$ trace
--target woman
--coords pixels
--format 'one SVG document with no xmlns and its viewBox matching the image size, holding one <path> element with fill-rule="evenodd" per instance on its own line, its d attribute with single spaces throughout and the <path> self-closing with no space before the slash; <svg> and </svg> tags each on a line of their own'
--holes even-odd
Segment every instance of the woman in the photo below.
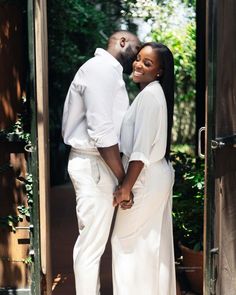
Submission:
<svg viewBox="0 0 236 295">
<path fill-rule="evenodd" d="M 172 52 L 165 46 L 158 43 L 151 42 L 143 45 L 139 51 L 133 65 L 133 81 L 139 84 L 141 91 L 127 112 L 123 121 L 121 131 L 121 150 L 124 154 L 123 161 L 126 171 L 126 175 L 122 183 L 114 194 L 114 206 L 120 205 L 117 215 L 112 238 L 113 260 L 113 277 L 114 295 L 176 295 L 172 223 L 172 189 L 174 181 L 174 171 L 169 161 L 171 132 L 173 117 L 174 91 L 174 68 Z M 133 194 L 133 200 L 129 197 Z"/>
</svg>

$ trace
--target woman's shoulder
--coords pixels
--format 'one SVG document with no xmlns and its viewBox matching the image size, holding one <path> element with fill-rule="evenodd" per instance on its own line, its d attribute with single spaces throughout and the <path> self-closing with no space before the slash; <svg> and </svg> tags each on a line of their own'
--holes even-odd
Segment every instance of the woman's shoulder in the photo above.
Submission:
<svg viewBox="0 0 236 295">
<path fill-rule="evenodd" d="M 158 81 L 154 81 L 149 84 L 139 93 L 138 97 L 137 97 L 139 101 L 144 101 L 154 104 L 158 104 L 162 103 L 163 99 L 165 100 L 165 97 L 161 86 L 159 82 Z"/>
<path fill-rule="evenodd" d="M 143 89 L 150 93 L 153 93 L 155 95 L 164 95 L 164 93 L 161 85 L 159 81 L 154 81 L 150 83 Z"/>
</svg>

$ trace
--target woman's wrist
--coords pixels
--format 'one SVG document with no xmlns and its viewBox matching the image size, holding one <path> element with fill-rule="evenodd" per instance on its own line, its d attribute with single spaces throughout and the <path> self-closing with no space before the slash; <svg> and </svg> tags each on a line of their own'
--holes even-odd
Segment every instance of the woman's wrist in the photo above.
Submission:
<svg viewBox="0 0 236 295">
<path fill-rule="evenodd" d="M 122 188 L 122 189 L 129 193 L 131 192 L 132 188 L 132 187 L 126 179 L 120 184 Z"/>
</svg>

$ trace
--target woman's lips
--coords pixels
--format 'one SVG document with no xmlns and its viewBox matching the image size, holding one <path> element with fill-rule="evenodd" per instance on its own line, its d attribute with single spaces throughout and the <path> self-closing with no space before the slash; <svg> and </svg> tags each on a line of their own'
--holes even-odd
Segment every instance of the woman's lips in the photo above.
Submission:
<svg viewBox="0 0 236 295">
<path fill-rule="evenodd" d="M 143 73 L 135 70 L 134 69 L 133 76 L 139 77 L 143 75 Z"/>
</svg>

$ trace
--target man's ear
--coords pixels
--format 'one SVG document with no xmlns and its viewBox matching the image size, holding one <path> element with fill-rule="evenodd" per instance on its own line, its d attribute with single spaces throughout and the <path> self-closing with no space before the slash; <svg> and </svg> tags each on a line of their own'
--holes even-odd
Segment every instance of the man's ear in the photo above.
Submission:
<svg viewBox="0 0 236 295">
<path fill-rule="evenodd" d="M 126 42 L 126 38 L 125 37 L 121 37 L 120 40 L 120 45 L 123 49 L 125 46 Z"/>
</svg>

